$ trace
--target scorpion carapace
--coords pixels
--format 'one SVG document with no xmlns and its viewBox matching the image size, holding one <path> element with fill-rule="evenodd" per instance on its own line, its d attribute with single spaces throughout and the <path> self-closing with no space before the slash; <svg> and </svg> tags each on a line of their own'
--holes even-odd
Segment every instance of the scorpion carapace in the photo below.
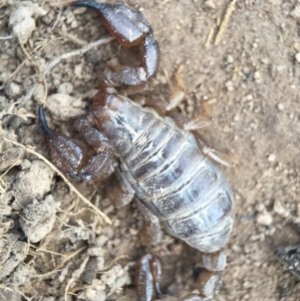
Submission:
<svg viewBox="0 0 300 301">
<path fill-rule="evenodd" d="M 153 240 L 158 242 L 161 237 L 161 224 L 172 235 L 184 241 L 201 252 L 204 271 L 200 274 L 198 283 L 199 295 L 186 296 L 183 300 L 210 300 L 218 291 L 221 284 L 221 275 L 226 263 L 226 255 L 222 250 L 229 237 L 234 220 L 232 191 L 220 168 L 211 162 L 204 153 L 201 145 L 192 133 L 182 129 L 169 117 L 161 117 L 155 111 L 144 107 L 121 95 L 109 93 L 102 89 L 94 97 L 89 113 L 76 121 L 74 125 L 83 138 L 84 143 L 53 132 L 47 125 L 42 108 L 39 108 L 39 115 L 51 159 L 68 177 L 78 180 L 96 181 L 108 177 L 113 171 L 120 184 L 123 197 L 113 201 L 118 208 L 127 204 L 135 197 L 136 203 L 151 225 Z M 106 84 L 121 85 L 141 84 L 156 71 L 158 57 L 157 44 L 153 37 L 153 33 L 149 25 L 141 15 L 121 5 L 100 4 L 88 1 L 77 1 L 72 6 L 87 6 L 98 10 L 106 27 L 122 45 L 128 46 L 140 44 L 144 49 L 144 57 L 141 68 L 146 75 L 142 77 L 137 76 L 136 68 L 129 68 L 105 74 Z M 152 300 L 155 294 L 150 293 L 150 299 L 146 296 L 150 290 L 160 295 L 155 281 L 149 286 L 140 280 L 138 300 Z M 140 264 L 146 268 L 141 270 L 141 279 L 151 279 L 158 273 L 151 265 L 158 265 L 157 260 L 152 261 L 148 259 Z M 131 36 L 136 29 L 141 34 L 135 34 Z M 116 168 L 118 160 L 120 164 Z"/>
</svg>

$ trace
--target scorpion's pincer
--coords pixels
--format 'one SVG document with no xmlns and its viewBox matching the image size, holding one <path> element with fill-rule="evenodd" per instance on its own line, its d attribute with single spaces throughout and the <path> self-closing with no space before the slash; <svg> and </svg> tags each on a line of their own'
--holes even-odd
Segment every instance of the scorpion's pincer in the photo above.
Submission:
<svg viewBox="0 0 300 301">
<path fill-rule="evenodd" d="M 118 4 L 98 3 L 90 1 L 76 1 L 70 4 L 73 6 L 81 6 L 91 8 L 98 12 L 105 27 L 116 40 L 123 46 L 128 48 L 140 45 L 142 50 L 142 61 L 140 67 L 126 67 L 117 71 L 113 71 L 109 69 L 105 72 L 105 76 L 104 81 L 107 86 L 118 86 L 122 85 L 129 86 L 138 86 L 145 85 L 148 79 L 154 75 L 158 67 L 159 53 L 158 46 L 156 40 L 154 39 L 153 32 L 148 22 L 144 19 L 143 15 L 123 5 Z"/>
<path fill-rule="evenodd" d="M 48 127 L 44 113 L 44 109 L 40 106 L 38 106 L 37 111 L 41 127 L 43 131 L 46 144 L 51 160 L 56 167 L 63 172 L 66 176 L 75 180 L 83 180 L 93 182 L 107 176 L 109 174 L 113 171 L 111 166 L 113 155 L 111 146 L 107 144 L 107 140 L 105 136 L 95 129 L 77 120 L 77 128 L 84 137 L 88 136 L 92 138 L 98 138 L 98 144 L 102 143 L 102 145 L 91 145 L 94 146 L 95 154 L 84 142 L 74 139 L 72 139 L 64 135 L 57 133 Z"/>
</svg>

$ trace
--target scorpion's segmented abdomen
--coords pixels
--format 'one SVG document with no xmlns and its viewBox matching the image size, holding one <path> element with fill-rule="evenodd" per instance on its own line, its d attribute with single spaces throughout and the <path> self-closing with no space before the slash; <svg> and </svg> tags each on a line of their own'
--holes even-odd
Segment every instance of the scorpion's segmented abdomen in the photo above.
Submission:
<svg viewBox="0 0 300 301">
<path fill-rule="evenodd" d="M 110 126 L 114 124 L 118 130 L 113 132 L 120 137 L 113 142 L 118 146 L 121 160 L 121 168 L 133 187 L 137 196 L 153 213 L 159 217 L 170 234 L 184 240 L 189 244 L 198 249 L 205 252 L 211 252 L 219 250 L 226 242 L 232 227 L 233 219 L 233 199 L 231 190 L 221 170 L 210 162 L 201 152 L 194 135 L 181 129 L 169 118 L 161 118 L 154 112 L 142 108 L 128 100 L 123 98 L 124 103 L 121 110 L 116 111 L 111 115 Z M 122 129 L 118 124 L 122 119 Z"/>
</svg>

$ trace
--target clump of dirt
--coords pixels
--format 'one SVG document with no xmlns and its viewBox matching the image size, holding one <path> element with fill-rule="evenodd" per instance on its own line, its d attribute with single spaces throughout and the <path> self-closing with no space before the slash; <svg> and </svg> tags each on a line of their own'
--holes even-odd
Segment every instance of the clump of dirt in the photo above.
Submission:
<svg viewBox="0 0 300 301">
<path fill-rule="evenodd" d="M 73 8 L 40 1 L 5 0 L 0 3 L 0 196 L 0 263 L 0 300 L 135 300 L 133 278 L 136 261 L 148 251 L 162 257 L 164 270 L 163 289 L 166 294 L 176 297 L 185 295 L 197 289 L 194 278 L 199 266 L 197 252 L 165 234 L 161 243 L 157 245 L 143 244 L 140 233 L 144 228 L 143 218 L 134 203 L 118 210 L 112 206 L 104 182 L 96 186 L 81 183 L 72 185 L 56 172 L 46 159 L 48 155 L 36 115 L 36 106 L 46 103 L 48 126 L 66 134 L 76 135 L 72 127 L 73 118 L 87 111 L 89 101 L 99 89 L 98 80 L 107 63 L 128 59 L 129 52 L 122 55 L 118 43 L 109 40 L 87 51 L 83 51 L 51 65 L 59 57 L 108 35 L 96 14 L 83 8 Z M 297 227 L 300 220 L 299 191 L 299 153 L 300 131 L 299 122 L 300 48 L 298 24 L 300 18 L 298 1 L 269 0 L 265 1 L 219 1 L 133 1 L 123 3 L 141 12 L 152 26 L 160 46 L 161 58 L 159 70 L 149 85 L 144 97 L 168 99 L 172 91 L 168 81 L 179 65 L 184 65 L 182 76 L 187 97 L 180 107 L 182 114 L 190 118 L 205 114 L 213 117 L 211 126 L 201 131 L 201 135 L 214 148 L 233 157 L 237 165 L 224 171 L 233 187 L 236 204 L 236 220 L 230 241 L 226 247 L 228 262 L 224 275 L 224 285 L 216 300 L 275 300 L 299 301 L 300 282 L 277 261 L 274 253 L 277 248 L 299 244 L 300 236 Z M 110 217 L 111 225 L 99 211 Z"/>
</svg>

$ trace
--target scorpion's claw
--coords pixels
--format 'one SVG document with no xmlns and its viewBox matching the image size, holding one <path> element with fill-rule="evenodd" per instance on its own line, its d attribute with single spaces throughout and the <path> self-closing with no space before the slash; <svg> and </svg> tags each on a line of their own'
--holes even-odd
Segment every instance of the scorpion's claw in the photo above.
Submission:
<svg viewBox="0 0 300 301">
<path fill-rule="evenodd" d="M 110 147 L 104 146 L 100 152 L 96 154 L 92 153 L 87 145 L 84 143 L 55 132 L 48 127 L 45 117 L 43 108 L 39 106 L 38 109 L 38 115 L 42 129 L 43 130 L 46 143 L 50 156 L 51 160 L 56 167 L 63 172 L 66 176 L 75 180 L 95 181 L 107 176 L 111 171 L 112 151 Z"/>
<path fill-rule="evenodd" d="M 81 6 L 91 8 L 97 10 L 99 13 L 104 25 L 111 35 L 116 38 L 121 45 L 127 47 L 135 46 L 141 43 L 142 40 L 152 32 L 150 26 L 140 13 L 132 10 L 124 5 L 118 4 L 99 3 L 91 1 L 76 1 L 72 3 L 71 2 L 71 6 Z"/>
<path fill-rule="evenodd" d="M 97 10 L 105 27 L 116 40 L 124 47 L 131 47 L 141 45 L 143 52 L 141 66 L 139 67 L 126 68 L 118 71 L 106 71 L 104 81 L 107 86 L 118 86 L 122 85 L 131 86 L 137 86 L 144 85 L 149 77 L 153 76 L 157 69 L 159 52 L 157 43 L 154 38 L 152 30 L 149 24 L 140 13 L 134 11 L 129 8 L 119 4 L 98 3 L 91 1 L 76 1 L 70 4 L 73 6 L 82 6 L 91 8 Z"/>
</svg>

